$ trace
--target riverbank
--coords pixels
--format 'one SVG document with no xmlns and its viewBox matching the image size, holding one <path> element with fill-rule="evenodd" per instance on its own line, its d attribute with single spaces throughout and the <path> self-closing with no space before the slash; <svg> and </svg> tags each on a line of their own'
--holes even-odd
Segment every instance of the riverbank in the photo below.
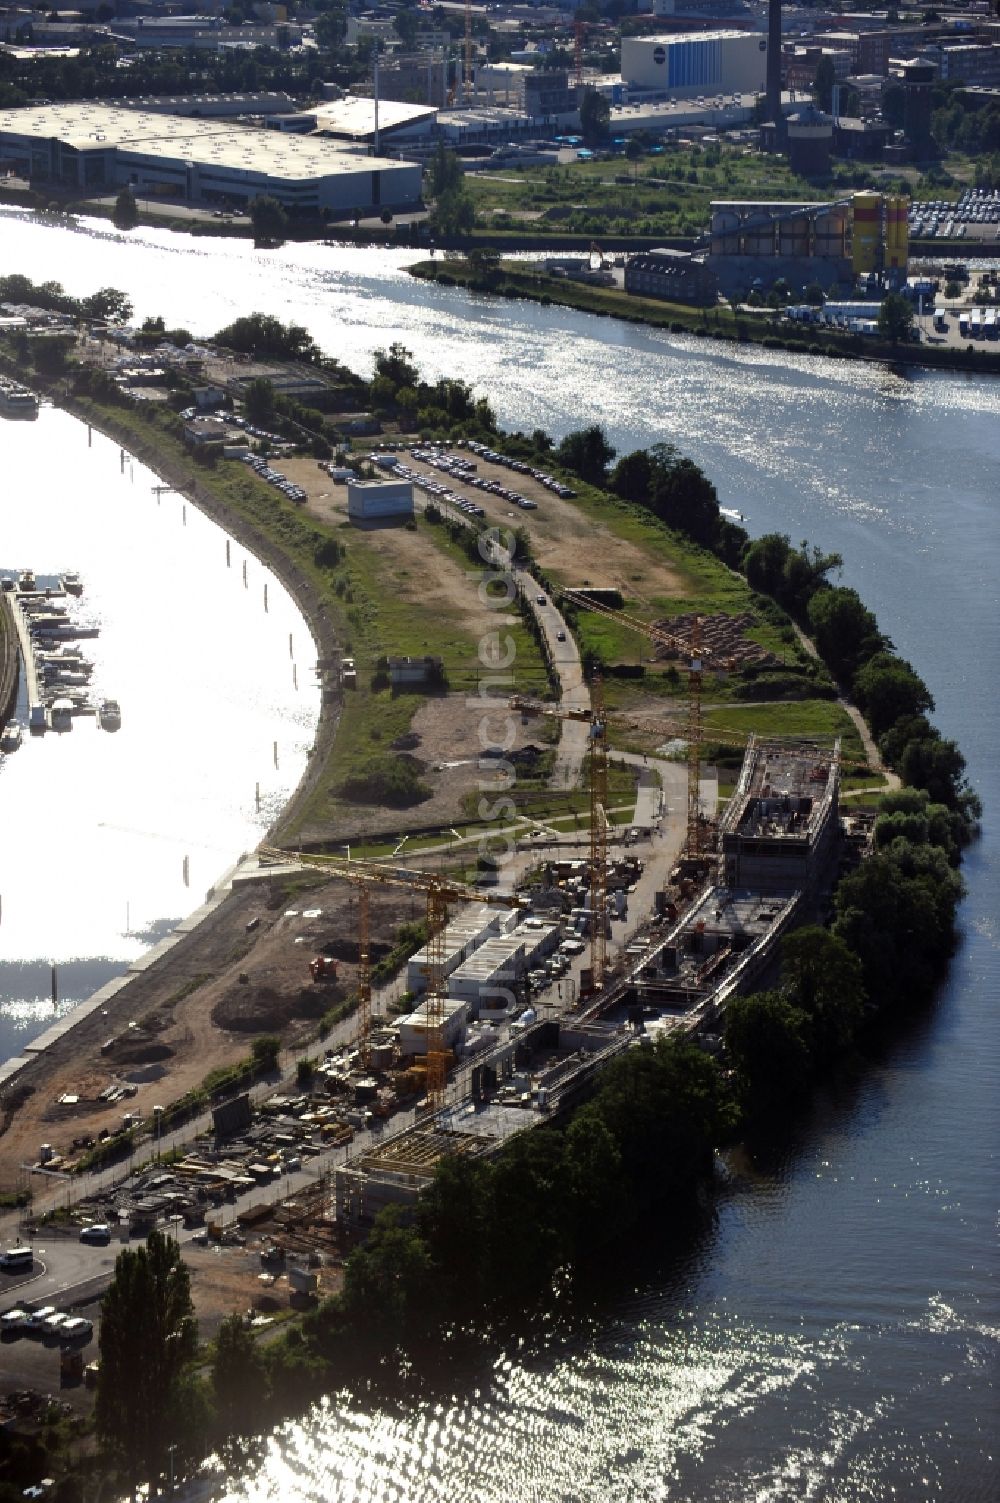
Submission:
<svg viewBox="0 0 1000 1503">
<path fill-rule="evenodd" d="M 17 637 L 10 605 L 5 595 L 0 597 L 0 733 L 4 728 L 15 710 L 19 675 L 19 659 Z"/>
<path fill-rule="evenodd" d="M 704 309 L 629 295 L 620 290 L 559 279 L 509 262 L 487 269 L 466 259 L 431 260 L 417 262 L 406 269 L 412 277 L 447 287 L 454 286 L 493 297 L 524 298 L 545 306 L 561 306 L 625 322 L 727 343 L 761 346 L 767 350 L 920 369 L 980 375 L 1000 374 L 1000 351 L 939 349 L 922 344 L 906 345 L 848 333 L 828 333 L 815 326 L 800 329 L 735 311 L 727 303 Z"/>
</svg>

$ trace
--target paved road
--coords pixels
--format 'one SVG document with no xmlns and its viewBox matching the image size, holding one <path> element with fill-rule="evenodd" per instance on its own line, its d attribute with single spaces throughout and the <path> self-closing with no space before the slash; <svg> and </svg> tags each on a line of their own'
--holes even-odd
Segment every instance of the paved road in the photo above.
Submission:
<svg viewBox="0 0 1000 1503">
<path fill-rule="evenodd" d="M 521 595 L 532 611 L 544 635 L 549 656 L 560 682 L 560 705 L 566 709 L 589 709 L 590 693 L 584 680 L 582 664 L 576 642 L 565 619 L 540 582 L 526 569 L 513 567 L 507 550 L 495 545 L 493 552 L 497 567 L 510 571 L 516 578 Z M 551 781 L 553 789 L 575 788 L 579 783 L 588 740 L 587 722 L 562 720 Z M 404 463 L 416 473 L 446 483 L 455 494 L 478 504 L 480 497 L 475 487 L 463 486 L 460 476 L 441 471 L 408 453 Z M 415 495 L 415 506 L 421 511 L 432 503 L 452 520 L 467 528 L 473 525 L 469 518 L 444 498 L 426 495 L 418 490 Z M 484 473 L 503 473 L 503 466 L 484 467 Z M 514 486 L 517 481 L 516 471 L 504 476 Z"/>
</svg>

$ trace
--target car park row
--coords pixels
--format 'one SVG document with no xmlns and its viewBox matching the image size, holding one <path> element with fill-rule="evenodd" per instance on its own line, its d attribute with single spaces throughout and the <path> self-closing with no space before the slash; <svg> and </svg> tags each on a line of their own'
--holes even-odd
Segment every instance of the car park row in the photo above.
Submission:
<svg viewBox="0 0 1000 1503">
<path fill-rule="evenodd" d="M 16 1339 L 24 1335 L 46 1339 L 54 1338 L 60 1342 L 86 1343 L 92 1338 L 94 1324 L 87 1318 L 60 1311 L 53 1305 L 37 1305 L 33 1303 L 25 1303 L 13 1307 L 0 1316 L 0 1336 L 6 1340 Z"/>
</svg>

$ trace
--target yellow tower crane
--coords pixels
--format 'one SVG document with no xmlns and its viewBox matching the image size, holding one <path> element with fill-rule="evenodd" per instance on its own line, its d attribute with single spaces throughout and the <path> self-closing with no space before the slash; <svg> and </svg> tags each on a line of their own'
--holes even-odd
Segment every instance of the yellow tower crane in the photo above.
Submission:
<svg viewBox="0 0 1000 1503">
<path fill-rule="evenodd" d="M 321 870 L 329 876 L 343 879 L 357 888 L 359 897 L 358 1049 L 366 1068 L 370 1066 L 371 1050 L 370 893 L 374 887 L 395 886 L 424 892 L 426 902 L 427 950 L 427 985 L 425 1009 L 427 1032 L 427 1098 L 434 1111 L 442 1105 L 447 1073 L 447 1052 L 440 1046 L 445 995 L 444 939 L 450 901 L 468 901 L 508 908 L 524 906 L 516 895 L 487 892 L 434 871 L 420 871 L 337 854 L 290 851 L 261 845 L 259 855 L 266 860 L 297 864 Z"/>
</svg>

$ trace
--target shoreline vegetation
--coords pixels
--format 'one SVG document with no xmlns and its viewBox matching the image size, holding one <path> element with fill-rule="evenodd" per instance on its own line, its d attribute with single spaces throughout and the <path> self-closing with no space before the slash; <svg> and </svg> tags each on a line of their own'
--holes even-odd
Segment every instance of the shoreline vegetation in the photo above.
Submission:
<svg viewBox="0 0 1000 1503">
<path fill-rule="evenodd" d="M 962 850 L 976 834 L 980 810 L 960 750 L 932 725 L 933 697 L 913 667 L 898 656 L 857 593 L 829 581 L 842 560 L 775 533 L 754 539 L 721 513 L 711 480 L 668 444 L 617 457 L 599 426 L 553 441 L 551 437 L 499 432 L 491 411 L 459 382 L 427 387 L 398 346 L 376 356 L 376 374 L 363 385 L 366 401 L 403 431 L 450 440 L 484 438 L 511 456 L 535 459 L 573 484 L 584 516 L 601 507 L 649 548 L 676 548 L 690 569 L 697 558 L 749 589 L 764 621 L 794 638 L 793 624 L 813 637 L 826 697 L 840 690 L 862 710 L 883 761 L 905 785 L 878 798 L 872 855 L 836 884 L 828 928 L 812 924 L 785 937 L 778 987 L 734 1002 L 725 1023 L 725 1063 L 685 1041 L 630 1051 L 605 1072 L 593 1096 L 566 1122 L 521 1135 L 489 1162 L 445 1158 L 412 1220 L 387 1211 L 346 1261 L 343 1289 L 262 1346 L 235 1316 L 209 1353 L 194 1354 L 184 1300 L 175 1311 L 186 1360 L 160 1369 L 164 1387 L 154 1396 L 162 1423 L 133 1445 L 135 1414 L 122 1399 L 136 1353 L 107 1361 L 99 1382 L 97 1430 L 103 1465 L 125 1481 L 162 1479 L 170 1452 L 183 1476 L 213 1447 L 234 1464 L 253 1455 L 253 1437 L 341 1385 L 374 1384 L 412 1392 L 431 1372 L 466 1368 L 507 1336 L 549 1321 L 636 1237 L 655 1227 L 683 1242 L 697 1225 L 718 1152 L 740 1137 L 788 1135 L 816 1082 L 833 1072 L 863 1068 L 866 1048 L 879 1026 L 912 1016 L 930 1002 L 955 946 Z M 60 356 L 26 341 L 6 343 L 6 361 L 61 404 L 117 439 L 213 516 L 279 573 L 312 623 L 323 654 L 342 642 L 331 587 L 344 555 L 331 531 L 291 506 L 224 480 L 225 464 L 206 470 L 183 448 L 173 407 L 158 414 L 129 406 L 103 373 L 77 365 L 69 343 Z M 116 1270 L 111 1304 L 127 1308 L 128 1286 L 171 1264 L 154 1233 L 146 1265 L 131 1252 Z M 613 671 L 621 656 L 581 610 L 571 616 L 588 671 Z M 306 783 L 320 784 L 341 718 L 326 703 Z M 311 788 L 301 786 L 282 817 L 309 799 Z"/>
</svg>

